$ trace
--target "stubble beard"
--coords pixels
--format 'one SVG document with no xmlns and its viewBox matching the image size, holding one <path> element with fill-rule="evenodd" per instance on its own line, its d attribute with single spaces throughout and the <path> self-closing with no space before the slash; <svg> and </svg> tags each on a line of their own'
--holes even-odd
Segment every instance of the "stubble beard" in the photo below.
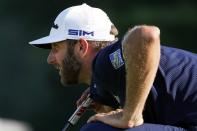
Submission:
<svg viewBox="0 0 197 131">
<path fill-rule="evenodd" d="M 74 53 L 74 49 L 68 49 L 68 53 L 63 62 L 63 67 L 61 73 L 61 82 L 64 86 L 69 85 L 79 84 L 79 76 L 81 68 L 81 64 L 79 60 L 77 58 Z"/>
</svg>

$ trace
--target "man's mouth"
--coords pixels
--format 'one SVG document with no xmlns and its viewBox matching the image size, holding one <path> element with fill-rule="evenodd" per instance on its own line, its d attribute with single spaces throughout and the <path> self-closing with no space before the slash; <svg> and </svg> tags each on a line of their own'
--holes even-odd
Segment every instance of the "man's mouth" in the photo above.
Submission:
<svg viewBox="0 0 197 131">
<path fill-rule="evenodd" d="M 60 67 L 58 68 L 59 74 L 61 77 L 62 75 L 62 69 Z"/>
<path fill-rule="evenodd" d="M 54 68 L 58 71 L 60 76 L 61 76 L 61 67 L 58 65 L 54 65 Z"/>
<path fill-rule="evenodd" d="M 58 65 L 54 65 L 54 67 L 56 70 L 60 70 L 60 66 Z"/>
</svg>

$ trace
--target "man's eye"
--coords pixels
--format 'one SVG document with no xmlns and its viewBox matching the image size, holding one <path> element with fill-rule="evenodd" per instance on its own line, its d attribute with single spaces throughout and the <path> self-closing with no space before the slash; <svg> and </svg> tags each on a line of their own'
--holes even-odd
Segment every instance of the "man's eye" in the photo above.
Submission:
<svg viewBox="0 0 197 131">
<path fill-rule="evenodd" d="M 55 53 L 59 50 L 58 49 L 57 47 L 52 47 L 52 52 Z"/>
<path fill-rule="evenodd" d="M 52 50 L 57 51 L 58 50 L 58 46 L 56 45 L 52 45 Z"/>
</svg>

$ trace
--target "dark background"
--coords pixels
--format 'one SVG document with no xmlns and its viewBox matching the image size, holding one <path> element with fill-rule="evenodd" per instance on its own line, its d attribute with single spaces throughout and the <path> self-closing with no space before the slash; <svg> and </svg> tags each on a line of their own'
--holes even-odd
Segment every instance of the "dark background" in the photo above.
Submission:
<svg viewBox="0 0 197 131">
<path fill-rule="evenodd" d="M 48 35 L 52 24 L 56 16 L 65 8 L 85 2 L 90 5 L 103 9 L 109 16 L 120 32 L 120 38 L 126 32 L 129 27 L 140 24 L 146 24 L 157 25 L 161 31 L 161 41 L 164 45 L 168 45 L 174 47 L 182 48 L 196 53 L 197 51 L 196 37 L 197 25 L 197 4 L 196 0 L 124 0 L 118 1 L 112 0 L 107 0 L 103 1 L 99 0 L 49 0 L 0 0 L 0 50 L 0 80 L 1 84 L 0 89 L 0 117 L 23 121 L 30 124 L 34 131 L 60 131 L 66 121 L 73 112 L 75 108 L 75 102 L 85 88 L 86 87 L 82 85 L 71 87 L 64 87 L 60 85 L 58 73 L 54 70 L 52 66 L 47 65 L 46 59 L 49 51 L 31 47 L 28 43 L 29 41 Z M 77 131 L 81 125 L 85 123 L 90 113 L 89 113 L 79 122 L 77 126 L 73 128 L 73 131 Z"/>
</svg>

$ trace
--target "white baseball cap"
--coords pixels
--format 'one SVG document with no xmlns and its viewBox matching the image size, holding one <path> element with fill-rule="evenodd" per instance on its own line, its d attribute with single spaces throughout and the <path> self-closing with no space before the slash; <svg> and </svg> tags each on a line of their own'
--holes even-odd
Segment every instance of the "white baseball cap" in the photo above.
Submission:
<svg viewBox="0 0 197 131">
<path fill-rule="evenodd" d="M 112 41 L 116 38 L 115 37 L 114 35 L 110 34 L 111 26 L 113 25 L 106 13 L 102 10 L 101 9 L 92 7 L 86 4 L 70 7 L 62 11 L 57 17 L 54 22 L 54 24 L 52 27 L 49 35 L 45 37 L 29 42 L 29 44 L 33 45 L 38 47 L 45 48 L 50 44 L 55 42 L 59 42 L 68 39 L 72 39 L 77 40 L 81 38 L 92 41 Z"/>
</svg>

